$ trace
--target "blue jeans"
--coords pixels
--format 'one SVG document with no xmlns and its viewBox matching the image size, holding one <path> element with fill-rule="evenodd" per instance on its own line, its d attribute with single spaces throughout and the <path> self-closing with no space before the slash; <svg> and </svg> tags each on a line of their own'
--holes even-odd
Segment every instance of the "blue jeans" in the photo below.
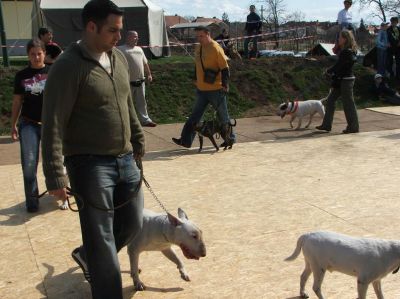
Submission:
<svg viewBox="0 0 400 299">
<path fill-rule="evenodd" d="M 72 190 L 79 196 L 76 202 L 80 203 L 80 199 L 84 202 L 84 206 L 79 205 L 80 209 L 79 213 L 84 251 L 82 255 L 85 256 L 91 278 L 92 297 L 96 299 L 102 298 L 107 299 L 111 298 L 122 299 L 122 281 L 117 253 L 132 240 L 141 229 L 143 221 L 143 196 L 142 189 L 137 189 L 140 179 L 140 172 L 131 154 L 127 154 L 120 157 L 88 155 L 65 156 L 65 162 Z M 114 210 L 114 207 L 126 202 L 130 202 L 120 208 Z M 101 209 L 111 209 L 106 211 Z"/>
<path fill-rule="evenodd" d="M 387 53 L 386 49 L 377 48 L 377 73 L 382 74 L 380 75 L 385 76 L 386 70 Z"/>
<path fill-rule="evenodd" d="M 192 144 L 195 137 L 195 133 L 193 129 L 195 124 L 201 120 L 206 109 L 209 103 L 213 106 L 217 113 L 219 121 L 224 124 L 230 123 L 230 119 L 228 111 L 226 98 L 226 94 L 223 90 L 207 91 L 201 91 L 197 89 L 196 92 L 196 101 L 192 113 L 188 119 L 185 123 L 181 133 L 181 139 L 182 145 L 186 146 L 191 147 Z M 231 139 L 235 140 L 235 135 L 232 133 Z"/>
<path fill-rule="evenodd" d="M 26 206 L 27 209 L 37 209 L 39 204 L 38 199 L 39 192 L 38 188 L 37 175 L 37 170 L 39 158 L 39 152 L 41 136 L 41 125 L 31 122 L 29 122 L 21 118 L 18 126 L 20 143 L 21 161 L 23 174 Z"/>
</svg>

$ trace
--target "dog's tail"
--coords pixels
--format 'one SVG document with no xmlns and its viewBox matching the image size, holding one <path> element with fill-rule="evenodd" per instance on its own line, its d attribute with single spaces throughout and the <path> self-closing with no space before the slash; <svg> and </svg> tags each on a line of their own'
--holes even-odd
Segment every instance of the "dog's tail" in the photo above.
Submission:
<svg viewBox="0 0 400 299">
<path fill-rule="evenodd" d="M 233 127 L 236 126 L 237 122 L 236 119 L 230 119 L 229 123 L 231 124 L 229 125 Z"/>
<path fill-rule="evenodd" d="M 291 256 L 288 257 L 284 260 L 287 261 L 292 261 L 296 259 L 299 255 L 301 251 L 304 241 L 304 239 L 306 235 L 303 235 L 298 238 L 296 247 L 294 251 Z"/>
<path fill-rule="evenodd" d="M 325 102 L 328 98 L 332 90 L 333 89 L 330 89 L 328 95 L 324 98 L 323 98 L 319 101 L 321 101 L 321 103 Z"/>
</svg>

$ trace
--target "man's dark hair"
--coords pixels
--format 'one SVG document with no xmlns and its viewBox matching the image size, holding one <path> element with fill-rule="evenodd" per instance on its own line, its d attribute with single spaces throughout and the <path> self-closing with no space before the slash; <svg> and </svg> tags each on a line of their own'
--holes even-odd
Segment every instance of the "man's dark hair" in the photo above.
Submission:
<svg viewBox="0 0 400 299">
<path fill-rule="evenodd" d="M 392 17 L 390 18 L 390 22 L 394 23 L 392 22 L 398 22 L 399 21 L 398 17 Z"/>
<path fill-rule="evenodd" d="M 46 52 L 46 48 L 43 42 L 38 38 L 34 38 L 28 42 L 26 48 L 27 53 L 29 54 L 29 52 L 32 48 L 36 48 L 36 47 L 40 48 L 45 52 Z"/>
<path fill-rule="evenodd" d="M 45 27 L 41 27 L 40 29 L 39 27 L 38 33 L 38 37 L 40 38 L 44 35 L 50 32 L 51 32 L 53 31 L 49 28 Z"/>
<path fill-rule="evenodd" d="M 94 22 L 97 26 L 99 31 L 105 23 L 107 18 L 110 14 L 114 14 L 119 16 L 123 16 L 123 10 L 121 9 L 110 0 L 90 0 L 84 7 L 81 15 L 84 28 L 90 21 Z"/>
<path fill-rule="evenodd" d="M 208 27 L 202 26 L 197 26 L 199 27 L 195 27 L 194 30 L 195 32 L 200 31 L 207 32 L 205 33 L 210 33 L 210 31 Z"/>
</svg>

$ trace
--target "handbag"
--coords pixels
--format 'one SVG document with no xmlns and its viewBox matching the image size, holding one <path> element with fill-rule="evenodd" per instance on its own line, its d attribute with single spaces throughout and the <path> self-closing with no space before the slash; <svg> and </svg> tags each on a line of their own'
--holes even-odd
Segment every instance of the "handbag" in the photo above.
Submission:
<svg viewBox="0 0 400 299">
<path fill-rule="evenodd" d="M 203 64 L 202 57 L 202 46 L 200 46 L 200 59 L 202 68 L 204 75 L 203 81 L 206 83 L 210 84 L 214 84 L 216 80 L 219 70 L 217 71 L 212 70 L 214 69 L 208 69 L 210 68 L 205 69 Z"/>
</svg>

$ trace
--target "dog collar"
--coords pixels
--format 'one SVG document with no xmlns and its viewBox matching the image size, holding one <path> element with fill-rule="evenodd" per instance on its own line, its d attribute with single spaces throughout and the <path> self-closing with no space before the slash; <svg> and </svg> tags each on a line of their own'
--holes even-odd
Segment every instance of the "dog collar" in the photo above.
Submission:
<svg viewBox="0 0 400 299">
<path fill-rule="evenodd" d="M 298 101 L 291 101 L 292 105 L 291 109 L 289 109 L 291 110 L 287 112 L 289 115 L 295 113 L 297 111 L 298 107 Z"/>
</svg>

